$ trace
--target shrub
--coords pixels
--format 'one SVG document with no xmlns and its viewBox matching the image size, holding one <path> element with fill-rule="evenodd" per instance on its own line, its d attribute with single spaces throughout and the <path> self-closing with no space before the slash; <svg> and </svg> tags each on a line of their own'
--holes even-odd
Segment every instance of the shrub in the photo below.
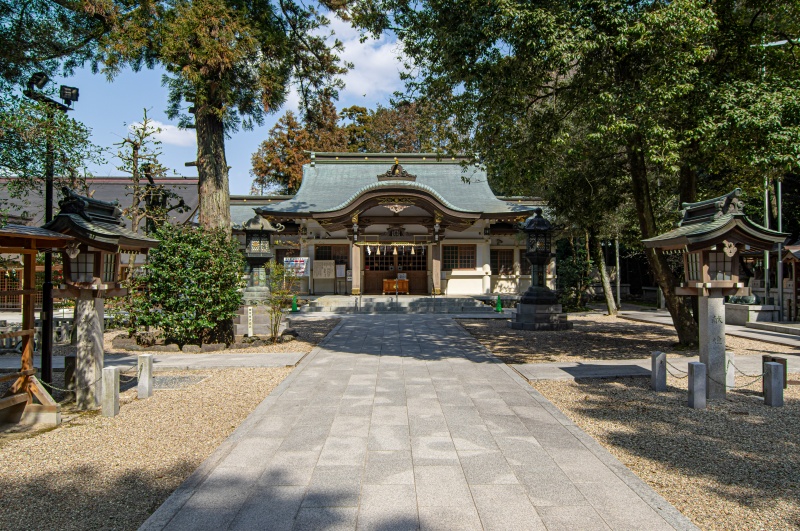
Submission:
<svg viewBox="0 0 800 531">
<path fill-rule="evenodd" d="M 232 342 L 232 319 L 241 304 L 243 283 L 241 272 L 244 260 L 238 249 L 238 243 L 223 231 L 181 226 L 164 225 L 155 235 L 161 242 L 158 248 L 152 250 L 142 276 L 140 296 L 133 299 L 133 314 L 131 320 L 135 327 L 150 326 L 160 329 L 166 342 L 182 345 L 190 343 Z"/>
<path fill-rule="evenodd" d="M 268 281 L 270 292 L 268 297 L 266 303 L 270 317 L 270 327 L 271 339 L 273 343 L 278 341 L 280 326 L 285 309 L 291 305 L 293 296 L 297 294 L 299 286 L 295 270 L 273 261 L 270 265 L 268 276 Z"/>
</svg>

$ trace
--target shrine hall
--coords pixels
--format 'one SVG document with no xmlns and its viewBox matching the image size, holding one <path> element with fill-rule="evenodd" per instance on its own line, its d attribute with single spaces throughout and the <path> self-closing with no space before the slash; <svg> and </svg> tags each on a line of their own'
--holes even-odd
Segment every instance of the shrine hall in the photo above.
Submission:
<svg viewBox="0 0 800 531">
<path fill-rule="evenodd" d="M 485 169 L 468 157 L 443 157 L 433 154 L 311 153 L 311 162 L 303 167 L 303 181 L 296 195 L 265 198 L 232 198 L 233 231 L 243 240 L 252 278 L 256 283 L 270 260 L 296 265 L 301 283 L 301 292 L 315 295 L 332 294 L 351 295 L 393 293 L 451 295 L 520 294 L 530 286 L 530 266 L 525 257 L 525 239 L 517 227 L 544 202 L 535 198 L 497 197 L 490 188 Z M 551 281 L 555 272 L 552 262 L 546 274 Z"/>
</svg>

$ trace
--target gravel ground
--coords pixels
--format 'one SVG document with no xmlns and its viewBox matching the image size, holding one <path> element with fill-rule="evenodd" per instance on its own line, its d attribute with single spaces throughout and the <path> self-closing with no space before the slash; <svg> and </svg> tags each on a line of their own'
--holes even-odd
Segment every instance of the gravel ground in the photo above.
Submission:
<svg viewBox="0 0 800 531">
<path fill-rule="evenodd" d="M 219 370 L 158 372 L 157 376 L 173 376 L 175 381 L 187 376 L 207 376 L 202 382 L 179 390 L 160 390 L 147 400 L 135 400 L 135 388 L 122 393 L 120 415 L 106 419 L 95 412 L 77 415 L 59 428 L 26 436 L 0 434 L 0 493 L 0 529 L 57 529 L 61 530 L 114 529 L 136 529 L 197 467 L 290 372 L 289 368 L 260 368 Z"/>
<path fill-rule="evenodd" d="M 785 392 L 785 408 L 767 408 L 757 394 L 761 384 L 757 382 L 742 390 L 729 392 L 727 400 L 712 403 L 705 411 L 686 408 L 687 395 L 686 380 L 668 376 L 668 392 L 657 394 L 649 390 L 646 378 L 622 378 L 614 380 L 587 379 L 575 382 L 538 381 L 531 384 L 580 427 L 596 439 L 622 462 L 702 529 L 711 530 L 800 529 L 800 385 L 790 385 Z M 737 377 L 737 386 L 750 382 L 753 378 Z M 790 374 L 789 381 L 800 379 L 800 374 Z"/>
<path fill-rule="evenodd" d="M 678 337 L 673 327 L 663 325 L 643 323 L 605 315 L 599 312 L 585 314 L 569 314 L 569 321 L 574 323 L 574 330 L 553 332 L 514 330 L 509 327 L 509 320 L 499 319 L 473 320 L 459 320 L 462 326 L 488 349 L 507 363 L 576 362 L 586 360 L 620 360 L 649 358 L 651 351 L 663 351 L 671 357 L 698 355 L 697 350 L 684 349 L 678 345 Z M 725 347 L 736 355 L 759 355 L 765 352 L 784 353 L 797 353 L 797 348 L 728 336 Z"/>
</svg>

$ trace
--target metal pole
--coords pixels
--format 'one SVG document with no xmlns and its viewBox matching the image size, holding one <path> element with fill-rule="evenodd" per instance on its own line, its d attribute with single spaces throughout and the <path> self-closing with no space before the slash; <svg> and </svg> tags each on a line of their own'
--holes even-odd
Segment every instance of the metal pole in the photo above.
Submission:
<svg viewBox="0 0 800 531">
<path fill-rule="evenodd" d="M 42 318 L 42 347 L 41 378 L 46 383 L 52 383 L 52 338 L 53 334 L 52 255 L 49 251 L 44 254 L 44 272 Z M 45 173 L 45 222 L 49 223 L 53 218 L 53 190 L 54 168 L 54 155 L 51 135 L 49 129 L 46 136 Z M 47 108 L 48 125 L 52 125 L 53 119 L 53 109 Z"/>
<path fill-rule="evenodd" d="M 784 321 L 784 303 L 783 280 L 783 272 L 782 253 L 783 243 L 779 241 L 778 246 L 777 269 L 778 299 L 779 309 L 779 321 Z M 778 210 L 777 220 L 778 232 L 782 232 L 782 184 L 780 178 L 776 184 L 777 212 Z"/>
<path fill-rule="evenodd" d="M 619 243 L 619 239 L 615 237 L 615 257 L 616 279 L 616 295 L 617 309 L 621 311 L 621 277 L 620 264 Z"/>
<path fill-rule="evenodd" d="M 764 304 L 768 304 L 769 300 L 769 269 L 770 251 L 764 251 Z M 763 225 L 765 228 L 769 228 L 769 215 L 768 178 L 766 175 L 764 178 L 764 221 Z"/>
</svg>

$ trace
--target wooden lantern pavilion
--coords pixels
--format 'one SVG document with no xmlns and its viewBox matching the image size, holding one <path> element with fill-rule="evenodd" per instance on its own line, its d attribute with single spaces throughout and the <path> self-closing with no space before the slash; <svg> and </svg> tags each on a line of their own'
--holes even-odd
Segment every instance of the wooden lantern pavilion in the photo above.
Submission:
<svg viewBox="0 0 800 531">
<path fill-rule="evenodd" d="M 64 188 L 64 198 L 59 203 L 60 211 L 51 222 L 44 226 L 47 229 L 72 236 L 77 243 L 65 250 L 64 265 L 64 285 L 60 286 L 57 296 L 67 298 L 78 298 L 83 290 L 91 290 L 95 298 L 122 296 L 126 294 L 126 290 L 121 286 L 119 253 L 146 254 L 150 248 L 158 247 L 159 241 L 137 234 L 126 228 L 118 203 L 102 201 L 79 195 L 74 191 Z"/>
<path fill-rule="evenodd" d="M 746 295 L 750 291 L 741 280 L 739 270 L 741 253 L 746 250 L 772 250 L 776 244 L 784 241 L 786 234 L 770 230 L 753 222 L 744 215 L 740 188 L 726 195 L 701 202 L 683 204 L 683 218 L 676 229 L 643 241 L 645 247 L 683 253 L 684 281 L 675 290 L 678 295 L 698 296 L 700 361 L 707 366 L 707 397 L 711 399 L 724 398 L 726 391 L 725 312 L 724 297 L 728 295 Z"/>
<path fill-rule="evenodd" d="M 0 292 L 1 295 L 22 297 L 22 329 L 16 332 L 3 333 L 0 338 L 20 337 L 22 341 L 21 371 L 0 376 L 0 382 L 15 381 L 0 400 L 0 422 L 15 422 L 60 424 L 60 406 L 52 398 L 35 375 L 36 371 L 33 362 L 35 328 L 34 297 L 37 292 L 35 285 L 35 262 L 37 252 L 62 248 L 72 241 L 72 237 L 40 228 L 9 224 L 0 228 L 0 254 L 17 254 L 22 256 L 23 264 L 23 289 Z"/>
<path fill-rule="evenodd" d="M 81 409 L 88 409 L 99 405 L 100 377 L 104 363 L 103 340 L 103 298 L 124 295 L 128 292 L 121 284 L 120 271 L 120 253 L 144 254 L 158 245 L 160 241 L 137 234 L 126 228 L 118 203 L 101 201 L 80 195 L 65 187 L 64 198 L 59 203 L 60 211 L 45 228 L 71 236 L 76 241 L 66 248 L 64 254 L 64 284 L 54 291 L 54 296 L 76 299 L 76 309 L 77 347 L 75 381 L 76 387 L 76 406 Z"/>
</svg>

